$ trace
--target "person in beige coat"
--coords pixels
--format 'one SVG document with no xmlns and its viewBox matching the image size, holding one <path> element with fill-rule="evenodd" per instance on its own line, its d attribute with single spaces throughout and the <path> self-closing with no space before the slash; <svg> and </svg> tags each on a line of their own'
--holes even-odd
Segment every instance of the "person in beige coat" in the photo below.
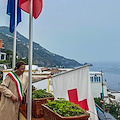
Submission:
<svg viewBox="0 0 120 120">
<path fill-rule="evenodd" d="M 5 78 L 1 84 L 0 86 L 0 90 L 2 94 L 0 104 L 0 120 L 18 120 L 18 116 L 20 103 L 20 99 L 19 99 L 16 85 L 13 79 L 7 74 Z M 26 91 L 28 84 L 28 77 L 24 74 L 23 74 L 25 70 L 25 63 L 21 61 L 17 63 L 16 64 L 15 70 L 14 72 L 20 81 L 22 85 L 22 92 L 24 93 Z"/>
</svg>

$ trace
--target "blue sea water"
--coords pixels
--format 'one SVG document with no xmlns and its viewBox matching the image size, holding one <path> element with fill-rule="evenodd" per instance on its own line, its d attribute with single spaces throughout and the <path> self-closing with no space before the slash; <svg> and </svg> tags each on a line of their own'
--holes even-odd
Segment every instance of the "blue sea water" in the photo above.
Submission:
<svg viewBox="0 0 120 120">
<path fill-rule="evenodd" d="M 111 89 L 115 90 L 120 91 L 120 62 L 95 62 L 90 64 L 94 65 L 90 67 L 90 71 L 102 71 L 104 73 L 103 78 L 103 79 L 107 81 L 107 86 L 110 90 Z"/>
</svg>

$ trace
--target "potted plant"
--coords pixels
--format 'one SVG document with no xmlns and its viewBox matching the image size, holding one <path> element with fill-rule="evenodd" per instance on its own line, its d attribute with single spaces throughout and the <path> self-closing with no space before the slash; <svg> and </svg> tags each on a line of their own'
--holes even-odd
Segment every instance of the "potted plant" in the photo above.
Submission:
<svg viewBox="0 0 120 120">
<path fill-rule="evenodd" d="M 50 93 L 46 92 L 46 89 L 43 90 L 41 89 L 37 90 L 33 90 L 32 95 L 32 115 L 37 118 L 42 117 L 43 117 L 43 114 L 41 104 L 45 104 L 49 102 L 46 100 L 49 100 L 53 101 L 54 100 L 54 96 Z"/>
<path fill-rule="evenodd" d="M 54 100 L 54 96 L 50 93 L 46 92 L 46 89 L 42 90 L 42 89 L 37 90 L 33 85 L 32 88 L 32 116 L 38 118 L 43 117 L 42 109 L 41 104 L 44 104 L 49 102 L 46 100 L 50 100 L 53 101 Z M 24 104 L 21 104 L 20 109 L 21 113 L 23 114 L 26 119 L 27 117 L 27 105 L 24 101 Z"/>
<path fill-rule="evenodd" d="M 43 103 L 42 106 L 44 117 L 45 120 L 88 120 L 89 116 L 90 116 L 89 113 L 88 113 L 84 110 L 82 109 L 77 105 L 66 100 L 62 98 L 57 99 L 59 100 L 49 101 L 48 102 L 48 103 L 44 105 Z"/>
</svg>

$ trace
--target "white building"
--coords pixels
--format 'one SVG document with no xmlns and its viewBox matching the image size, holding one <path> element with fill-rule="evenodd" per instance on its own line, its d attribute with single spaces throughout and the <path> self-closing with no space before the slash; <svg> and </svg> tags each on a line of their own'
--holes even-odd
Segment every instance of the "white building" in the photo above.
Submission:
<svg viewBox="0 0 120 120">
<path fill-rule="evenodd" d="M 32 65 L 32 85 L 33 85 L 38 89 L 48 89 L 48 79 L 45 78 L 51 74 L 51 72 L 49 71 L 41 71 L 41 68 L 36 65 Z M 3 72 L 3 80 L 4 80 L 6 75 L 13 70 L 11 69 L 4 69 Z M 27 65 L 25 66 L 25 70 L 24 74 L 28 75 L 29 73 L 29 66 Z"/>
<path fill-rule="evenodd" d="M 6 53 L 0 52 L 0 60 L 6 60 Z"/>
<path fill-rule="evenodd" d="M 90 76 L 92 91 L 94 99 L 96 97 L 101 97 L 102 90 L 102 86 L 103 88 L 104 97 L 107 97 L 108 96 L 107 89 L 106 81 L 103 80 L 103 73 L 101 72 L 94 72 L 96 71 L 92 72 L 90 70 Z M 103 87 L 102 85 L 103 83 Z"/>
<path fill-rule="evenodd" d="M 33 65 L 32 68 L 32 75 L 36 80 L 37 81 L 33 82 L 33 85 L 38 89 L 50 89 L 48 90 L 52 92 L 53 91 L 51 85 L 49 85 L 53 83 L 52 82 L 49 78 L 49 81 L 48 79 L 42 80 L 42 78 L 45 78 L 51 74 L 51 72 L 49 71 L 44 71 L 40 70 L 43 69 L 38 67 L 39 66 Z M 107 92 L 107 88 L 105 80 L 104 82 L 103 79 L 103 73 L 99 72 L 91 72 L 90 70 L 91 89 L 92 88 L 93 97 L 101 97 L 102 89 L 102 81 L 103 81 L 103 85 L 104 95 L 106 97 L 108 96 Z M 5 69 L 7 70 L 3 70 L 3 80 L 9 71 L 10 72 L 12 69 Z M 28 69 L 29 71 L 28 65 L 26 65 L 26 69 L 25 74 L 29 75 L 28 74 Z M 65 68 L 62 70 L 60 71 L 64 71 L 62 72 L 73 70 L 71 69 L 65 69 Z"/>
</svg>

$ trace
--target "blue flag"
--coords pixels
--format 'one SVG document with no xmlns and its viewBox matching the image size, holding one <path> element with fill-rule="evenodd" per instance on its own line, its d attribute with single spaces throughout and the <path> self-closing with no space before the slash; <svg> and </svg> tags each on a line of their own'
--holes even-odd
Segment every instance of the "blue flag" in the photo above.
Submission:
<svg viewBox="0 0 120 120">
<path fill-rule="evenodd" d="M 7 9 L 7 14 L 10 15 L 10 28 L 9 29 L 12 34 L 14 32 L 15 20 L 15 0 L 8 0 Z M 18 2 L 17 5 L 17 25 L 18 25 L 20 21 L 21 23 L 21 10 L 18 5 L 19 5 L 19 0 L 16 2 Z"/>
</svg>

